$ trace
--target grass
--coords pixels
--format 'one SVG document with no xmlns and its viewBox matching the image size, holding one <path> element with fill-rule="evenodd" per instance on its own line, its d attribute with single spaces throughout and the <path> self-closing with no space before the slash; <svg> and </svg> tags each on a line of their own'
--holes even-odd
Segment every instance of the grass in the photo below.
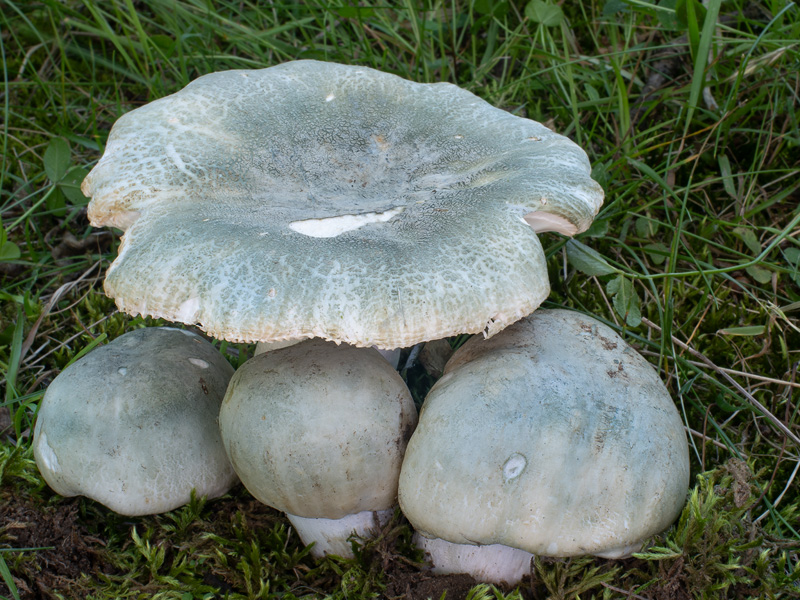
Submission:
<svg viewBox="0 0 800 600">
<path fill-rule="evenodd" d="M 259 68 L 302 57 L 370 66 L 419 81 L 450 81 L 513 113 L 542 121 L 584 146 L 607 198 L 593 228 L 571 241 L 555 235 L 543 235 L 553 291 L 547 304 L 572 306 L 615 327 L 661 371 L 688 428 L 695 485 L 679 522 L 638 557 L 619 562 L 588 558 L 537 561 L 531 582 L 517 592 L 481 586 L 470 591 L 470 598 L 800 598 L 800 498 L 797 493 L 800 458 L 800 124 L 800 9 L 785 0 L 687 2 L 614 0 L 578 3 L 409 0 L 382 4 L 312 1 L 262 5 L 249 1 L 5 0 L 0 15 L 0 54 L 3 64 L 0 268 L 0 363 L 9 428 L 0 448 L 0 505 L 5 516 L 25 508 L 30 530 L 70 508 L 70 527 L 85 537 L 83 558 L 107 575 L 87 577 L 65 573 L 42 590 L 34 583 L 59 555 L 27 548 L 8 520 L 0 533 L 0 575 L 5 597 L 166 598 L 366 598 L 391 592 L 398 561 L 413 572 L 415 556 L 402 519 L 353 561 L 310 560 L 280 516 L 251 502 L 243 490 L 215 503 L 198 501 L 169 515 L 131 520 L 114 516 L 90 501 L 61 499 L 45 489 L 30 458 L 30 431 L 45 387 L 69 362 L 142 322 L 118 313 L 102 292 L 102 278 L 120 243 L 116 233 L 89 228 L 78 184 L 101 155 L 110 126 L 123 113 L 175 91 L 203 73 L 234 68 Z M 252 347 L 223 345 L 236 367 L 252 352 Z M 431 378 L 411 376 L 421 399 Z"/>
</svg>

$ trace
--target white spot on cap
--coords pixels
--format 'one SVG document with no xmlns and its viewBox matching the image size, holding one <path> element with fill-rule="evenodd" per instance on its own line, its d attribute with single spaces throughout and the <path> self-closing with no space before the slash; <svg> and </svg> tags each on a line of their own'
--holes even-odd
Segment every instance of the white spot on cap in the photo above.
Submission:
<svg viewBox="0 0 800 600">
<path fill-rule="evenodd" d="M 125 376 L 127 373 L 127 369 L 124 367 L 120 367 L 118 370 L 118 374 Z"/>
<path fill-rule="evenodd" d="M 331 93 L 326 96 L 325 101 L 328 102 L 333 101 L 331 100 L 335 99 L 335 95 L 332 93 Z"/>
<path fill-rule="evenodd" d="M 197 321 L 196 317 L 199 311 L 200 305 L 200 300 L 196 296 L 195 298 L 191 298 L 185 301 L 181 304 L 175 317 L 175 320 L 185 323 L 194 323 Z"/>
<path fill-rule="evenodd" d="M 504 481 L 507 482 L 511 481 L 519 477 L 525 469 L 527 465 L 527 460 L 524 455 L 518 453 L 514 453 L 506 460 L 503 466 L 503 473 Z"/>
<path fill-rule="evenodd" d="M 558 232 L 570 237 L 577 233 L 577 227 L 566 219 L 560 216 L 539 211 L 535 211 L 525 215 L 522 219 L 529 226 L 537 233 L 552 231 Z M 546 200 L 541 203 L 546 205 Z"/>
<path fill-rule="evenodd" d="M 325 238 L 335 237 L 343 233 L 355 230 L 369 224 L 386 222 L 403 212 L 404 207 L 397 207 L 381 213 L 368 213 L 353 215 L 342 215 L 318 219 L 310 219 L 292 222 L 288 225 L 294 231 L 310 237 Z"/>
<path fill-rule="evenodd" d="M 176 167 L 182 172 L 186 172 L 186 165 L 178 153 L 175 147 L 172 143 L 167 143 L 165 147 L 166 152 L 168 157 L 172 160 Z"/>
<path fill-rule="evenodd" d="M 44 464 L 47 469 L 54 473 L 58 473 L 60 470 L 60 465 L 53 449 L 48 443 L 46 434 L 42 431 L 38 438 L 37 445 L 38 455 L 40 459 Z"/>
<path fill-rule="evenodd" d="M 195 358 L 188 358 L 188 361 L 192 364 L 198 367 L 203 369 L 207 369 L 209 367 L 209 363 L 201 359 Z"/>
</svg>

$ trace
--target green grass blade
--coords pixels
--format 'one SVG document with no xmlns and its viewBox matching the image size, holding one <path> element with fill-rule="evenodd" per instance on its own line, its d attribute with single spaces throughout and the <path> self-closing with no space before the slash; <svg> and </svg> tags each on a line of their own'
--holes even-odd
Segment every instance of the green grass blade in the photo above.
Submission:
<svg viewBox="0 0 800 600">
<path fill-rule="evenodd" d="M 684 132 L 688 132 L 690 124 L 701 97 L 703 90 L 706 85 L 706 69 L 708 62 L 708 58 L 716 30 L 721 0 L 710 0 L 707 5 L 707 9 L 703 26 L 698 42 L 696 55 L 694 57 L 693 73 L 688 103 Z M 687 7 L 693 4 L 692 0 L 687 0 Z"/>
<path fill-rule="evenodd" d="M 3 555 L 7 550 L 0 550 L 0 573 L 14 600 L 20 600 L 19 592 Z"/>
</svg>

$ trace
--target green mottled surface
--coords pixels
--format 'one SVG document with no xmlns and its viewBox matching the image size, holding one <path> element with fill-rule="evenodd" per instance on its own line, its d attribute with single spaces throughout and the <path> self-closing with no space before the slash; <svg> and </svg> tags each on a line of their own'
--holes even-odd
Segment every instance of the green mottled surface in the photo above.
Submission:
<svg viewBox="0 0 800 600">
<path fill-rule="evenodd" d="M 105 154 L 84 183 L 93 225 L 114 225 L 126 230 L 121 252 L 107 274 L 106 289 L 122 310 L 200 325 L 214 337 L 240 341 L 266 341 L 310 337 L 392 348 L 463 332 L 495 332 L 533 311 L 550 291 L 541 246 L 523 216 L 544 210 L 584 230 L 602 204 L 602 190 L 590 177 L 587 155 L 575 144 L 538 123 L 512 115 L 451 84 L 419 84 L 370 69 L 310 61 L 297 61 L 258 71 L 226 71 L 201 77 L 181 91 L 122 116 L 113 127 Z M 309 219 L 378 214 L 400 209 L 391 219 L 325 238 L 299 234 L 289 224 Z"/>
<path fill-rule="evenodd" d="M 624 555 L 638 548 L 645 539 L 669 526 L 682 509 L 689 482 L 689 455 L 683 425 L 668 392 L 649 363 L 611 329 L 593 319 L 566 310 L 540 310 L 489 340 L 474 338 L 454 354 L 444 374 L 427 396 L 417 429 L 408 446 L 400 478 L 400 505 L 414 527 L 427 535 L 460 544 L 502 544 L 540 555 L 563 556 L 586 554 Z"/>
<path fill-rule="evenodd" d="M 231 381 L 220 412 L 220 427 L 227 452 L 244 485 L 260 501 L 285 512 L 302 517 L 336 519 L 359 512 L 391 509 L 395 504 L 400 466 L 406 445 L 418 418 L 412 397 L 401 377 L 376 350 L 339 346 L 319 340 L 310 340 L 287 348 L 258 355 L 239 368 Z"/>
<path fill-rule="evenodd" d="M 212 345 L 196 334 L 171 328 L 146 328 L 130 332 L 93 351 L 64 370 L 49 386 L 42 402 L 34 432 L 34 451 L 40 471 L 51 488 L 63 496 L 83 495 L 98 501 L 119 513 L 127 515 L 154 514 L 174 509 L 188 502 L 193 488 L 200 495 L 215 497 L 224 494 L 237 479 L 224 451 L 217 423 L 219 407 L 234 369 Z"/>
</svg>

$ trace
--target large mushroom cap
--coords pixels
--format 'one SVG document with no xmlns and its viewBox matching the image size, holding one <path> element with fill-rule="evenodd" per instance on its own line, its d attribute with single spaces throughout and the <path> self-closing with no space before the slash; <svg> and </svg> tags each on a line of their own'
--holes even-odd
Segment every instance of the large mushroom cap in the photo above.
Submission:
<svg viewBox="0 0 800 600">
<path fill-rule="evenodd" d="M 473 338 L 452 357 L 444 374 L 426 398 L 416 430 L 407 448 L 399 485 L 400 506 L 414 527 L 423 534 L 458 544 L 500 544 L 540 555 L 563 556 L 586 554 L 620 557 L 638 549 L 646 538 L 668 527 L 682 509 L 689 481 L 689 455 L 680 415 L 653 367 L 611 329 L 593 319 L 566 310 L 539 310 L 489 340 Z"/>
<path fill-rule="evenodd" d="M 85 495 L 124 515 L 154 514 L 174 509 L 188 502 L 194 488 L 199 495 L 216 497 L 225 493 L 237 479 L 224 451 L 217 422 L 221 402 L 234 369 L 209 342 L 194 333 L 170 328 L 146 328 L 130 332 L 93 351 L 66 368 L 48 387 L 38 413 L 33 444 L 37 465 L 50 487 L 63 496 Z"/>
<path fill-rule="evenodd" d="M 315 337 L 362 346 L 394 348 L 464 332 L 492 334 L 534 310 L 549 292 L 543 252 L 532 227 L 553 229 L 570 234 L 586 229 L 602 203 L 603 192 L 591 178 L 587 155 L 575 144 L 538 123 L 512 115 L 451 84 L 419 84 L 367 68 L 299 60 L 262 70 L 221 72 L 201 77 L 179 92 L 123 115 L 114 125 L 103 157 L 84 182 L 92 224 L 126 229 L 119 255 L 107 274 L 106 289 L 122 310 L 198 325 L 215 337 L 236 341 L 274 341 Z"/>
</svg>

